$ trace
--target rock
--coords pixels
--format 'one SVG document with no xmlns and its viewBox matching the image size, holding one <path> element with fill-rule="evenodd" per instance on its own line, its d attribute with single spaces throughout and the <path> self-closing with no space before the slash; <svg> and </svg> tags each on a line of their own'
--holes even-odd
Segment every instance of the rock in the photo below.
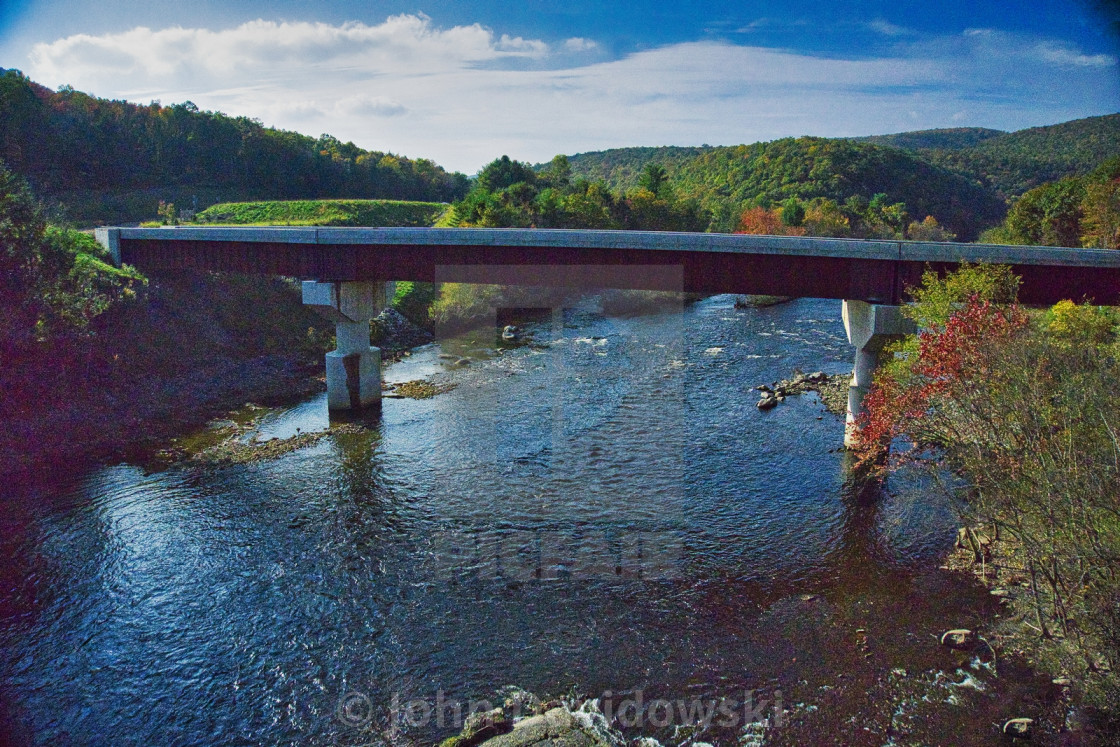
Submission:
<svg viewBox="0 0 1120 747">
<path fill-rule="evenodd" d="M 372 335 L 376 345 L 387 351 L 398 351 L 426 344 L 432 341 L 434 335 L 414 324 L 393 308 L 386 308 L 372 321 Z"/>
<path fill-rule="evenodd" d="M 606 734 L 601 733 L 587 720 L 579 717 L 587 714 L 575 713 L 564 707 L 556 707 L 540 715 L 521 720 L 507 733 L 494 737 L 486 742 L 487 747 L 612 747 L 612 742 Z"/>
<path fill-rule="evenodd" d="M 758 409 L 763 410 L 767 410 L 773 408 L 778 404 L 778 398 L 771 393 L 765 393 L 764 395 L 757 404 Z"/>
<path fill-rule="evenodd" d="M 519 688 L 512 688 L 508 693 L 504 701 L 504 708 L 505 712 L 515 718 L 527 714 L 540 712 L 541 702 L 534 694 Z"/>
<path fill-rule="evenodd" d="M 462 730 L 460 734 L 449 738 L 440 743 L 440 747 L 473 747 L 508 733 L 513 728 L 513 724 L 500 707 L 490 711 L 474 713 L 467 717 Z"/>
<path fill-rule="evenodd" d="M 977 643 L 977 639 L 976 635 L 973 631 L 966 629 L 953 629 L 945 632 L 940 638 L 941 645 L 956 649 L 969 650 L 975 647 Z"/>
<path fill-rule="evenodd" d="M 734 306 L 736 309 L 759 308 L 781 304 L 793 300 L 793 297 L 781 296 L 759 295 L 741 295 L 736 300 Z"/>
<path fill-rule="evenodd" d="M 501 334 L 502 339 L 507 340 L 511 340 L 516 339 L 520 330 L 514 325 L 506 325 Z"/>
<path fill-rule="evenodd" d="M 1029 739 L 1031 735 L 1031 728 L 1033 723 L 1033 719 L 1027 718 L 1015 718 L 1007 721 L 1003 726 L 1002 733 L 1015 738 Z"/>
</svg>

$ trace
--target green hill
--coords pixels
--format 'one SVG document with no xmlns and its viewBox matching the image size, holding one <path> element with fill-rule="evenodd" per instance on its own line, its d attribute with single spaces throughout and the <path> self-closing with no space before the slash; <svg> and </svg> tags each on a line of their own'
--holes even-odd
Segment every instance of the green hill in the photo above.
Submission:
<svg viewBox="0 0 1120 747">
<path fill-rule="evenodd" d="M 777 203 L 793 196 L 805 201 L 819 197 L 842 203 L 853 197 L 869 200 L 883 192 L 890 202 L 904 202 L 912 216 L 919 220 L 930 214 L 964 240 L 972 239 L 984 228 L 999 222 L 1006 212 L 1003 201 L 968 178 L 932 164 L 911 152 L 862 142 L 816 138 L 790 138 L 764 143 L 730 147 L 678 148 L 630 148 L 572 157 L 571 162 L 574 177 L 599 178 L 622 190 L 633 188 L 643 164 L 653 162 L 665 165 L 669 186 L 681 198 L 692 198 L 713 215 L 712 229 L 723 231 L 734 230 L 739 214 L 747 207 Z"/>
<path fill-rule="evenodd" d="M 1016 197 L 1041 184 L 1066 177 L 1088 174 L 1109 158 L 1120 155 L 1120 113 L 1076 120 L 1051 126 L 1030 128 L 989 138 L 969 149 L 920 151 L 922 156 L 932 162 L 971 177 L 1001 193 L 1005 198 Z"/>
<path fill-rule="evenodd" d="M 430 227 L 449 205 L 442 203 L 381 200 L 300 200 L 296 201 L 269 201 L 216 204 L 195 215 L 195 221 L 201 223 L 243 225 L 338 226 L 407 226 Z"/>
<path fill-rule="evenodd" d="M 986 128 L 953 128 L 844 139 L 798 138 L 730 147 L 623 148 L 571 156 L 572 177 L 601 181 L 624 192 L 634 188 L 646 163 L 662 164 L 670 186 L 680 198 L 694 198 L 713 215 L 713 230 L 731 230 L 744 207 L 767 205 L 793 197 L 805 200 L 820 197 L 842 202 L 852 197 L 867 199 L 884 192 L 890 202 L 904 202 L 911 216 L 919 220 L 930 214 L 966 241 L 1003 219 L 1008 201 L 1043 183 L 1092 171 L 1110 157 L 1120 154 L 1120 113 L 1007 133 Z"/>
<path fill-rule="evenodd" d="M 662 165 L 670 175 L 682 164 L 712 149 L 712 146 L 683 147 L 666 146 L 662 147 L 630 147 L 578 154 L 569 157 L 573 175 L 594 182 L 603 182 L 615 190 L 626 191 L 636 186 L 645 164 L 654 163 Z M 549 164 L 540 164 L 534 167 L 539 172 L 547 168 Z"/>
<path fill-rule="evenodd" d="M 153 216 L 161 199 L 194 209 L 222 200 L 325 198 L 381 198 L 402 200 L 451 201 L 464 196 L 470 183 L 464 175 L 449 173 L 431 161 L 364 149 L 328 135 L 315 138 L 263 126 L 258 120 L 199 110 L 193 103 L 142 106 L 99 98 L 64 87 L 55 93 L 33 82 L 17 70 L 0 70 L 0 160 L 27 178 L 41 199 L 63 206 L 62 218 L 85 223 L 141 220 Z"/>
</svg>

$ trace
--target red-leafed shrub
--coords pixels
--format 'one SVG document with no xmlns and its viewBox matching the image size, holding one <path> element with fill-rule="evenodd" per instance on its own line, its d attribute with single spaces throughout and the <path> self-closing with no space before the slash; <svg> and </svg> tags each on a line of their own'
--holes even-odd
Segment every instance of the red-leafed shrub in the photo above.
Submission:
<svg viewBox="0 0 1120 747">
<path fill-rule="evenodd" d="M 906 314 L 918 322 L 922 332 L 887 350 L 876 381 L 866 399 L 856 448 L 862 465 L 882 474 L 905 464 L 928 468 L 955 497 L 964 525 L 993 541 L 997 553 L 989 560 L 974 546 L 985 573 L 999 585 L 1027 589 L 1013 597 L 1004 634 L 1048 671 L 1072 676 L 1078 691 L 1088 702 L 1120 714 L 1120 489 L 1120 311 L 1065 300 L 1046 312 L 1028 311 L 1013 302 L 1017 281 L 1006 268 L 971 267 L 942 279 L 929 273 Z M 895 454 L 883 460 L 884 447 L 893 443 Z"/>
</svg>

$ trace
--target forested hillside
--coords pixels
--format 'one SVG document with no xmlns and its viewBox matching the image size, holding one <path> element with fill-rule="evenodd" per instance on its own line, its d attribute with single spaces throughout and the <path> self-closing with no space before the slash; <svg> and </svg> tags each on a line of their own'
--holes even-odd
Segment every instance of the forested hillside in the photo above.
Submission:
<svg viewBox="0 0 1120 747">
<path fill-rule="evenodd" d="M 735 231 L 744 211 L 756 208 L 771 210 L 776 203 L 795 198 L 802 203 L 824 200 L 838 205 L 853 201 L 848 218 L 880 194 L 879 203 L 904 203 L 909 216 L 920 221 L 929 214 L 963 240 L 974 240 L 982 229 L 998 224 L 1006 213 L 1008 204 L 1035 186 L 1067 177 L 1086 174 L 1120 152 L 1120 113 L 1009 133 L 977 127 L 921 131 L 850 139 L 794 138 L 731 147 L 661 148 L 625 148 L 571 156 L 572 177 L 603 182 L 622 193 L 635 188 L 647 163 L 663 167 L 669 188 L 680 198 L 694 199 L 712 215 L 711 230 Z"/>
<path fill-rule="evenodd" d="M 175 201 L 182 207 L 203 207 L 218 200 L 320 198 L 382 198 L 452 202 L 467 193 L 468 181 L 464 175 L 448 173 L 433 162 L 363 149 L 328 135 L 316 139 L 301 134 L 264 127 L 258 120 L 198 110 L 190 101 L 165 107 L 157 103 L 146 106 L 102 99 L 66 88 L 54 93 L 14 70 L 0 70 L 0 159 L 28 179 L 40 198 L 61 202 L 70 209 L 61 217 L 79 221 L 104 220 L 137 220 L 154 215 L 159 200 Z"/>
<path fill-rule="evenodd" d="M 918 154 L 933 163 L 968 176 L 994 189 L 1007 199 L 1014 198 L 1039 185 L 1066 177 L 1087 174 L 1109 158 L 1120 154 L 1120 113 L 1082 119 L 1050 126 L 1031 128 L 986 139 L 972 148 L 921 150 Z"/>
<path fill-rule="evenodd" d="M 637 186 L 646 165 L 651 163 L 661 165 L 670 176 L 682 164 L 712 149 L 710 146 L 684 147 L 667 146 L 663 147 L 628 147 L 573 155 L 568 158 L 573 175 L 591 182 L 602 182 L 612 189 L 624 192 Z M 533 168 L 539 171 L 544 170 L 548 164 L 540 164 Z"/>
<path fill-rule="evenodd" d="M 838 204 L 853 199 L 865 205 L 881 193 L 892 203 L 904 203 L 908 212 L 919 220 L 930 214 L 965 241 L 976 237 L 982 229 L 1000 222 L 1006 210 L 1003 201 L 965 177 L 936 166 L 904 150 L 845 140 L 814 138 L 790 138 L 764 143 L 732 147 L 624 149 L 570 158 L 574 176 L 590 179 L 598 177 L 623 192 L 636 187 L 642 172 L 641 159 L 664 166 L 668 186 L 678 197 L 693 199 L 712 216 L 711 230 L 734 231 L 744 210 L 755 207 L 767 208 L 792 197 L 805 202 L 821 197 Z"/>
</svg>

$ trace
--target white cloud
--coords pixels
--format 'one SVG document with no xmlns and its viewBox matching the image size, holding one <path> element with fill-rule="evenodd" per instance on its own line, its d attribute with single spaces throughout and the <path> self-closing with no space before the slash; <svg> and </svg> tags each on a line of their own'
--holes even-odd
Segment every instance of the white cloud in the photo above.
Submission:
<svg viewBox="0 0 1120 747">
<path fill-rule="evenodd" d="M 77 35 L 35 47 L 27 73 L 51 87 L 66 83 L 101 96 L 134 100 L 193 101 L 203 108 L 256 117 L 268 124 L 315 134 L 327 132 L 370 148 L 432 158 L 445 166 L 471 172 L 503 152 L 524 160 L 545 161 L 555 155 L 615 146 L 746 142 L 800 134 L 851 135 L 966 124 L 1012 129 L 1113 111 L 1120 95 L 1112 61 L 1048 41 L 984 29 L 937 39 L 899 36 L 889 56 L 840 59 L 714 41 L 677 44 L 605 61 L 593 40 L 571 39 L 555 43 L 498 34 L 477 24 L 440 29 L 424 16 L 395 16 L 378 25 L 253 22 L 229 30 L 140 28 L 105 36 Z M 576 65 L 574 56 L 591 50 L 598 62 Z"/>
<path fill-rule="evenodd" d="M 914 33 L 909 29 L 889 22 L 883 19 L 877 19 L 866 24 L 869 29 L 886 36 L 906 36 Z"/>
<path fill-rule="evenodd" d="M 1106 54 L 1086 55 L 1079 52 L 1051 42 L 1044 42 L 1035 46 L 1035 50 L 1042 59 L 1059 65 L 1085 67 L 1111 67 L 1117 64 L 1117 58 Z"/>
<path fill-rule="evenodd" d="M 597 49 L 599 45 L 595 41 L 579 37 L 566 39 L 564 46 L 567 51 L 574 52 L 582 52 Z"/>
</svg>

